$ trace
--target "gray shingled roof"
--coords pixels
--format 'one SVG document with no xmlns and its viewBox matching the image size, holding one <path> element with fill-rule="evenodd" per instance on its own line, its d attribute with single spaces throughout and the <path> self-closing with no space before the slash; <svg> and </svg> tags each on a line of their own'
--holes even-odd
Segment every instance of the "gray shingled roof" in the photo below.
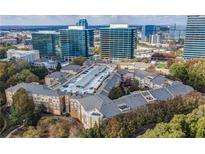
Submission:
<svg viewBox="0 0 205 154">
<path fill-rule="evenodd" d="M 167 87 L 167 90 L 172 93 L 174 97 L 182 95 L 185 95 L 193 91 L 194 90 L 191 86 L 185 85 L 181 83 L 182 84 L 177 84 Z"/>
<path fill-rule="evenodd" d="M 139 93 L 133 93 L 114 100 L 111 100 L 105 95 L 100 94 L 96 95 L 82 97 L 79 99 L 78 99 L 80 103 L 81 103 L 85 110 L 90 111 L 95 109 L 95 108 L 99 110 L 104 116 L 104 118 L 107 118 L 123 113 L 119 110 L 118 105 L 122 104 L 126 104 L 131 109 L 135 109 L 143 106 L 147 104 L 149 104 L 148 103 L 144 97 L 143 97 L 141 92 L 137 92 Z M 167 88 L 162 88 L 154 89 L 149 91 L 152 96 L 158 100 L 162 101 L 170 99 L 172 99 L 176 96 L 183 95 L 185 95 L 193 91 L 193 88 L 189 86 L 184 85 L 181 83 L 179 81 L 177 85 L 177 83 L 172 85 Z M 147 91 L 143 92 L 146 93 L 146 92 Z"/>
<path fill-rule="evenodd" d="M 150 92 L 152 96 L 158 100 L 163 101 L 170 99 L 174 98 L 173 97 L 171 93 L 166 90 L 166 88 L 158 88 L 160 89 L 151 90 Z"/>
<path fill-rule="evenodd" d="M 68 74 L 69 73 L 61 72 L 54 72 L 52 73 L 47 75 L 46 77 L 52 78 L 55 79 L 60 79 L 65 78 Z"/>
<path fill-rule="evenodd" d="M 119 75 L 115 74 L 110 78 L 112 79 L 108 79 L 108 80 L 104 88 L 105 90 L 110 91 L 111 89 L 119 84 L 121 80 L 121 77 Z"/>
<path fill-rule="evenodd" d="M 159 75 L 155 77 L 150 81 L 154 84 L 161 85 L 164 83 L 164 82 L 170 80 L 166 78 L 163 76 Z"/>
<path fill-rule="evenodd" d="M 47 87 L 48 86 L 42 85 L 31 83 L 19 83 L 21 84 L 17 84 L 16 86 L 11 87 L 5 90 L 7 91 L 16 92 L 18 89 L 23 88 L 28 92 L 30 93 L 42 95 L 51 96 L 61 96 L 66 94 L 64 92 L 52 90 Z"/>
<path fill-rule="evenodd" d="M 77 65 L 70 64 L 72 65 L 68 65 L 61 68 L 61 70 L 71 70 L 75 72 L 80 72 L 81 70 L 81 66 Z"/>
<path fill-rule="evenodd" d="M 140 70 L 136 70 L 135 73 L 135 77 L 141 78 L 142 79 L 148 76 L 156 77 L 155 76 L 157 75 L 144 71 Z"/>
</svg>

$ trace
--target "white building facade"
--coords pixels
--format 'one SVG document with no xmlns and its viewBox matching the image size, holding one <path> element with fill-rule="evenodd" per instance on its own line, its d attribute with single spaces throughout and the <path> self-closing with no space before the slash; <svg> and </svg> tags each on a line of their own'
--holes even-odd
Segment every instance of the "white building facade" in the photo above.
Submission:
<svg viewBox="0 0 205 154">
<path fill-rule="evenodd" d="M 18 50 L 11 49 L 7 51 L 7 57 L 8 59 L 15 58 L 17 60 L 24 60 L 30 63 L 32 63 L 36 61 L 39 61 L 40 60 L 39 51 L 37 50 L 28 50 L 30 51 Z"/>
</svg>

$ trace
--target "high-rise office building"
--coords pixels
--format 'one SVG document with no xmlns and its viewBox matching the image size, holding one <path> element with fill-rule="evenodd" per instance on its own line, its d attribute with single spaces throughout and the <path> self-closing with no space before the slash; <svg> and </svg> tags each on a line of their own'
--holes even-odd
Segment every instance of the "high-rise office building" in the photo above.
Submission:
<svg viewBox="0 0 205 154">
<path fill-rule="evenodd" d="M 93 37 L 94 39 L 94 34 L 93 30 L 85 29 L 85 27 L 81 26 L 69 26 L 68 29 L 64 29 L 60 30 L 60 34 L 61 50 L 61 54 L 64 59 L 69 60 L 80 56 L 84 57 L 88 57 L 89 55 L 89 48 L 95 43 L 91 42 L 94 40 L 90 37 Z"/>
<path fill-rule="evenodd" d="M 88 28 L 88 24 L 87 19 L 81 19 L 75 24 L 78 26 L 83 26 L 86 30 Z"/>
<path fill-rule="evenodd" d="M 48 31 L 41 31 L 43 32 L 38 32 L 32 33 L 32 42 L 33 50 L 39 50 L 40 57 L 46 57 L 57 56 L 61 56 L 60 53 L 60 45 L 59 34 L 58 32 Z"/>
<path fill-rule="evenodd" d="M 187 20 L 186 33 L 184 47 L 184 58 L 186 59 L 201 58 L 205 58 L 205 16 L 193 15 L 195 16 L 188 16 Z"/>
<path fill-rule="evenodd" d="M 153 35 L 157 33 L 157 26 L 155 25 L 145 25 L 143 28 L 143 30 L 144 34 L 143 32 L 144 36 L 148 36 Z"/>
<path fill-rule="evenodd" d="M 134 56 L 134 51 L 136 44 L 136 29 L 132 28 L 125 24 L 111 24 L 110 27 L 100 29 L 100 50 L 101 58 L 104 59 L 114 60 L 127 59 L 132 59 Z"/>
<path fill-rule="evenodd" d="M 161 36 L 158 34 L 153 34 L 155 35 L 150 35 L 149 38 L 149 43 L 155 45 L 160 43 L 161 39 L 160 40 Z"/>
</svg>

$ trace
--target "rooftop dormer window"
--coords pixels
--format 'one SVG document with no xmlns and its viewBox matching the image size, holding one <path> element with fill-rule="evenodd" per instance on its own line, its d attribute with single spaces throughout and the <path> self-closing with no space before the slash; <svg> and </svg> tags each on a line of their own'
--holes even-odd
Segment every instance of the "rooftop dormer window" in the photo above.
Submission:
<svg viewBox="0 0 205 154">
<path fill-rule="evenodd" d="M 118 109 L 122 112 L 126 112 L 130 110 L 130 107 L 125 104 L 120 104 L 119 106 L 118 104 Z"/>
</svg>

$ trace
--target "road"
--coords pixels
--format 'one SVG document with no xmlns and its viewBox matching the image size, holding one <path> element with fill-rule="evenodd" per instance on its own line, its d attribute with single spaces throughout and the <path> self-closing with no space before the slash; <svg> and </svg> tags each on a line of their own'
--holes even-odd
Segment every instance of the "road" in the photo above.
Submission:
<svg viewBox="0 0 205 154">
<path fill-rule="evenodd" d="M 24 127 L 24 125 L 22 125 L 18 127 L 10 132 L 6 137 L 6 138 L 10 138 L 14 132 L 15 132 Z"/>
</svg>

